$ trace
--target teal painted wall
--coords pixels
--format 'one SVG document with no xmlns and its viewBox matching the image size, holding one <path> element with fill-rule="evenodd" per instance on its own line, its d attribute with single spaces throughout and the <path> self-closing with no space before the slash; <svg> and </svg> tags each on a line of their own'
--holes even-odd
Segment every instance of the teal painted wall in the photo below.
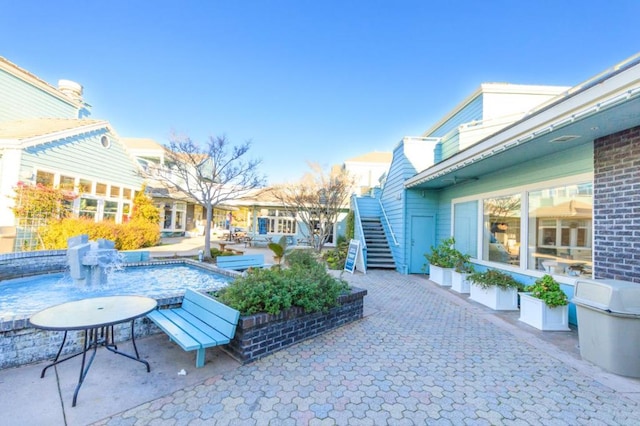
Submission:
<svg viewBox="0 0 640 426">
<path fill-rule="evenodd" d="M 449 237 L 451 233 L 451 203 L 453 199 L 518 187 L 549 180 L 562 178 L 585 173 L 593 172 L 593 144 L 587 144 L 563 151 L 561 155 L 555 154 L 550 156 L 540 157 L 513 167 L 503 169 L 499 169 L 499 158 L 495 159 L 497 171 L 487 175 L 479 176 L 479 180 L 458 185 L 442 190 L 439 200 L 439 216 L 437 234 L 437 240 Z"/>
<path fill-rule="evenodd" d="M 34 169 L 58 172 L 69 176 L 85 178 L 119 186 L 124 186 L 137 190 L 141 187 L 143 180 L 137 173 L 134 163 L 117 139 L 109 135 L 111 142 L 109 149 L 101 146 L 100 137 L 106 133 L 106 129 L 47 144 L 44 144 L 25 149 L 23 153 L 20 175 L 22 180 L 32 175 Z"/>
<path fill-rule="evenodd" d="M 0 122 L 31 118 L 57 117 L 58 118 L 78 118 L 78 109 L 72 104 L 56 97 L 0 69 L 0 92 L 2 96 L 0 100 Z"/>
</svg>

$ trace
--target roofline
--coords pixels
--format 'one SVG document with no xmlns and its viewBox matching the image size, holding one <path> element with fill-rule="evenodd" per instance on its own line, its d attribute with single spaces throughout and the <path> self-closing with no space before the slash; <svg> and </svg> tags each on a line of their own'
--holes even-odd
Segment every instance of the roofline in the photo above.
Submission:
<svg viewBox="0 0 640 426">
<path fill-rule="evenodd" d="M 14 76 L 20 78 L 36 87 L 77 108 L 80 110 L 86 107 L 85 103 L 81 101 L 76 101 L 70 98 L 60 91 L 59 89 L 28 71 L 20 67 L 12 62 L 1 56 L 0 57 L 0 70 L 3 70 Z"/>
<path fill-rule="evenodd" d="M 82 126 L 64 130 L 22 139 L 3 139 L 3 144 L 2 148 L 6 148 L 23 149 L 28 148 L 73 136 L 90 132 L 105 128 L 109 131 L 115 134 L 108 121 L 98 121 L 98 122 Z"/>
<path fill-rule="evenodd" d="M 426 131 L 422 133 L 422 137 L 427 137 L 440 127 L 482 94 L 495 93 L 519 93 L 523 92 L 529 94 L 544 94 L 559 95 L 558 90 L 569 90 L 571 86 L 530 85 L 504 83 L 482 83 L 475 91 L 458 104 L 442 118 Z"/>
<path fill-rule="evenodd" d="M 532 110 L 520 120 L 464 150 L 428 168 L 405 181 L 404 187 L 409 188 L 450 173 L 478 161 L 536 138 L 536 137 L 564 126 L 568 124 L 614 106 L 633 97 L 640 96 L 640 52 L 572 88 L 560 96 Z M 605 88 L 605 83 L 622 74 L 626 71 L 631 71 L 638 65 L 637 77 L 630 76 L 631 81 L 620 84 L 613 88 Z M 589 94 L 588 90 L 597 89 L 597 85 L 608 91 L 604 94 L 596 92 Z M 589 97 L 583 100 L 576 99 L 583 95 Z M 564 109 L 557 113 L 553 111 L 557 109 Z M 628 87 L 635 83 L 635 88 Z"/>
</svg>

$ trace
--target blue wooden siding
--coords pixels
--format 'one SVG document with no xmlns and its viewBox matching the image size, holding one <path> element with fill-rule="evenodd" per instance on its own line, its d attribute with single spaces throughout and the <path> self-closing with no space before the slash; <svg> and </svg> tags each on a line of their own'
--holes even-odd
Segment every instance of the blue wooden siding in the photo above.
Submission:
<svg viewBox="0 0 640 426">
<path fill-rule="evenodd" d="M 429 194 L 425 194 L 421 191 L 405 191 L 404 182 L 418 172 L 407 158 L 404 151 L 404 145 L 402 141 L 394 151 L 393 156 L 385 186 L 382 192 L 381 201 L 399 245 L 390 247 L 399 272 L 406 273 L 410 270 L 410 249 L 411 237 L 409 233 L 409 225 L 412 216 L 421 215 L 436 215 L 437 198 L 430 197 L 430 204 L 425 204 L 429 199 Z"/>
<path fill-rule="evenodd" d="M 441 152 L 440 161 L 444 160 L 454 155 L 459 152 L 459 134 L 458 130 L 457 130 L 447 135 L 440 143 L 441 145 Z"/>
<path fill-rule="evenodd" d="M 16 120 L 35 117 L 40 118 L 48 117 L 63 118 L 78 118 L 78 109 L 70 101 L 66 101 L 36 87 L 0 69 L 0 92 L 3 98 L 0 104 L 0 122 Z"/>
<path fill-rule="evenodd" d="M 111 143 L 110 148 L 104 148 L 101 144 L 100 137 L 106 134 L 106 129 L 63 140 L 37 146 L 26 149 L 23 152 L 20 176 L 23 180 L 31 175 L 35 169 L 57 172 L 69 176 L 82 178 L 130 188 L 137 190 L 141 187 L 143 180 L 137 173 L 134 162 L 117 139 L 110 135 Z"/>
<path fill-rule="evenodd" d="M 441 125 L 425 136 L 430 137 L 443 137 L 455 130 L 461 125 L 476 120 L 482 120 L 483 116 L 483 95 L 481 94 L 473 100 L 457 113 L 447 120 Z"/>
</svg>

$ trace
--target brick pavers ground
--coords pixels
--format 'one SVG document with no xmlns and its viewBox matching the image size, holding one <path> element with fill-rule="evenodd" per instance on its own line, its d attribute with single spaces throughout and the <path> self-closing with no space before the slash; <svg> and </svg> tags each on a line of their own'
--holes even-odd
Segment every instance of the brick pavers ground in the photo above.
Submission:
<svg viewBox="0 0 640 426">
<path fill-rule="evenodd" d="M 365 319 L 312 339 L 247 365 L 101 421 L 99 425 L 301 425 L 413 425 L 418 424 L 441 425 L 578 425 L 637 425 L 640 418 L 640 405 L 626 396 L 640 393 L 639 382 L 629 381 L 624 393 L 606 386 L 586 372 L 595 370 L 576 358 L 552 356 L 543 340 L 515 335 L 508 328 L 497 325 L 498 319 L 482 307 L 451 295 L 419 276 L 406 276 L 388 271 L 371 271 L 367 274 L 344 275 L 353 285 L 367 289 Z"/>
</svg>

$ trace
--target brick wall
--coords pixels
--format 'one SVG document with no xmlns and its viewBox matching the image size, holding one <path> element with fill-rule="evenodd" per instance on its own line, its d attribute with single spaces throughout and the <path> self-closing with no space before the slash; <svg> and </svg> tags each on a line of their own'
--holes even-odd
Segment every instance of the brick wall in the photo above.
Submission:
<svg viewBox="0 0 640 426">
<path fill-rule="evenodd" d="M 636 127 L 598 139 L 594 143 L 594 274 L 596 279 L 616 279 L 640 283 L 640 127 Z"/>
<path fill-rule="evenodd" d="M 278 315 L 262 314 L 241 317 L 234 338 L 229 345 L 222 348 L 233 357 L 244 364 L 248 363 L 301 341 L 362 318 L 363 314 L 363 300 L 368 291 L 352 287 L 352 292 L 339 298 L 339 306 L 335 307 L 326 313 L 305 314 L 301 308 L 293 308 Z"/>
</svg>

